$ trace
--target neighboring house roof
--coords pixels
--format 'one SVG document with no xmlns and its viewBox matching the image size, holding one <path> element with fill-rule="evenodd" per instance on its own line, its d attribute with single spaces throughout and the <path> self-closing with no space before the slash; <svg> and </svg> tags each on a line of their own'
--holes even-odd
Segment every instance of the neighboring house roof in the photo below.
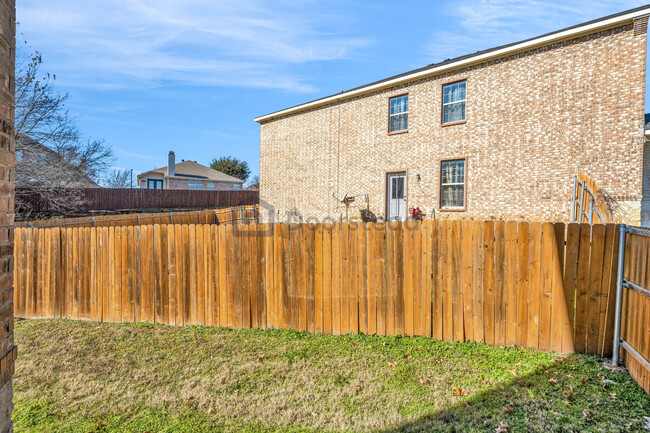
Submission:
<svg viewBox="0 0 650 433">
<path fill-rule="evenodd" d="M 65 161 L 58 153 L 28 136 L 19 134 L 16 138 L 16 151 L 21 153 L 20 160 L 16 160 L 16 187 L 45 185 L 49 187 L 72 188 L 100 188 L 82 169 Z"/>
<path fill-rule="evenodd" d="M 453 70 L 462 68 L 514 54 L 557 43 L 566 40 L 597 32 L 602 30 L 619 26 L 632 21 L 636 18 L 650 14 L 650 5 L 646 5 L 615 14 L 529 39 L 477 52 L 430 65 L 368 84 L 343 92 L 322 98 L 255 118 L 254 120 L 259 123 L 305 110 L 348 99 L 364 94 L 385 89 L 420 79 L 437 75 Z"/>
<path fill-rule="evenodd" d="M 234 183 L 245 183 L 242 180 L 205 166 L 193 161 L 182 161 L 182 162 L 175 164 L 175 173 L 174 178 L 181 178 L 203 180 L 209 180 Z M 138 175 L 139 178 L 152 173 L 162 174 L 164 176 L 168 176 L 168 167 L 161 167 Z"/>
</svg>

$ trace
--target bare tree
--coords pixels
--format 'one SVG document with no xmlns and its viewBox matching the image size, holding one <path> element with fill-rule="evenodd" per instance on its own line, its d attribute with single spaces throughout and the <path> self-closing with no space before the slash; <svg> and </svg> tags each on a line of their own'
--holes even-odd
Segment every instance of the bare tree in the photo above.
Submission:
<svg viewBox="0 0 650 433">
<path fill-rule="evenodd" d="M 70 114 L 65 106 L 69 94 L 61 94 L 52 86 L 57 76 L 40 72 L 42 61 L 42 53 L 27 54 L 23 52 L 17 56 L 15 90 L 16 177 L 16 213 L 18 219 L 29 218 L 35 207 L 35 203 L 39 203 L 54 213 L 64 214 L 69 211 L 81 207 L 81 196 L 73 189 L 80 188 L 98 187 L 95 182 L 107 168 L 112 159 L 112 149 L 102 141 L 83 138 L 77 127 L 75 119 Z"/>
<path fill-rule="evenodd" d="M 256 175 L 251 178 L 247 187 L 246 188 L 246 189 L 251 190 L 259 190 L 259 184 L 260 182 L 259 175 Z"/>
<path fill-rule="evenodd" d="M 114 170 L 110 176 L 106 179 L 104 183 L 107 188 L 132 188 L 132 171 L 127 169 L 122 170 Z"/>
</svg>

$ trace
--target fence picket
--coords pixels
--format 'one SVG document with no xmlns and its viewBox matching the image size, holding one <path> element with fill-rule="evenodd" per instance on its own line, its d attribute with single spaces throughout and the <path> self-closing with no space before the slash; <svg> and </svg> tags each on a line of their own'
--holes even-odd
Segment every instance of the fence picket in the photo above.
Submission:
<svg viewBox="0 0 650 433">
<path fill-rule="evenodd" d="M 568 314 L 566 307 L 565 293 L 563 288 L 564 260 L 565 225 L 562 223 L 555 223 L 553 226 L 552 262 L 551 291 L 552 295 L 551 318 L 550 350 L 557 352 L 562 352 L 563 336 L 565 332 L 570 332 Z"/>
<path fill-rule="evenodd" d="M 515 344 L 520 347 L 525 347 L 527 342 L 528 328 L 528 293 L 529 283 L 528 279 L 529 273 L 529 255 L 530 249 L 529 244 L 530 236 L 528 223 L 518 223 L 517 232 L 517 272 L 516 281 L 517 293 L 516 297 L 517 309 L 517 326 L 515 340 Z"/>
<path fill-rule="evenodd" d="M 494 318 L 495 322 L 494 329 L 494 344 L 500 346 L 505 344 L 506 336 L 506 306 L 504 281 L 505 265 L 505 221 L 497 221 L 495 224 L 495 233 L 494 248 L 495 252 L 494 293 Z"/>
<path fill-rule="evenodd" d="M 540 223 L 535 222 L 530 224 L 529 231 L 529 268 L 528 301 L 527 309 L 528 313 L 526 346 L 535 349 L 539 347 L 540 311 L 540 288 L 541 254 L 541 238 L 542 232 Z"/>
<path fill-rule="evenodd" d="M 580 224 L 580 232 L 579 257 L 583 259 L 578 261 L 575 318 L 575 326 L 574 347 L 577 352 L 584 352 L 586 348 L 587 330 L 587 322 L 588 318 L 587 314 L 589 275 L 589 267 L 590 265 L 589 256 L 591 244 L 590 241 L 591 227 L 587 224 Z"/>
<path fill-rule="evenodd" d="M 462 231 L 460 255 L 461 269 L 461 291 L 463 299 L 463 307 L 464 339 L 470 341 L 475 341 L 474 332 L 474 322 L 473 318 L 474 314 L 474 300 L 472 283 L 473 279 L 473 253 L 472 248 L 474 225 L 473 221 L 462 221 Z"/>
<path fill-rule="evenodd" d="M 540 282 L 539 293 L 540 299 L 539 330 L 539 337 L 538 342 L 540 350 L 550 350 L 551 319 L 552 305 L 552 289 L 553 253 L 555 232 L 551 223 L 542 223 L 542 230 L 540 264 Z"/>
</svg>

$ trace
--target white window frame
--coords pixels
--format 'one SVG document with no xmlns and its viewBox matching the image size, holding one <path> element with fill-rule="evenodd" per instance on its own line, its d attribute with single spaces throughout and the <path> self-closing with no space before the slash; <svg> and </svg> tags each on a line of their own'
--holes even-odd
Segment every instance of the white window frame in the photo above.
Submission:
<svg viewBox="0 0 650 433">
<path fill-rule="evenodd" d="M 442 87 L 442 107 L 441 120 L 443 125 L 448 124 L 452 124 L 458 122 L 462 122 L 466 121 L 467 113 L 467 80 L 461 80 L 455 82 L 444 84 Z M 446 87 L 455 85 L 465 83 L 465 99 L 451 102 L 444 103 L 444 91 Z M 445 112 L 445 107 L 456 104 L 460 104 L 461 103 L 465 104 L 465 108 L 464 115 L 463 119 L 445 122 L 444 118 Z"/>
<path fill-rule="evenodd" d="M 203 181 L 187 181 L 188 190 L 203 190 Z M 192 187 L 192 185 L 197 186 L 200 188 Z"/>
<path fill-rule="evenodd" d="M 206 189 L 209 190 L 216 190 L 216 183 L 214 182 L 206 182 Z"/>
<path fill-rule="evenodd" d="M 467 181 L 467 162 L 465 158 L 459 158 L 453 159 L 441 160 L 440 165 L 440 197 L 439 204 L 441 210 L 466 210 L 466 195 L 467 189 L 466 185 Z M 463 202 L 462 206 L 443 206 L 443 192 L 443 187 L 452 186 L 457 186 L 462 184 L 463 188 Z M 463 163 L 463 182 L 455 182 L 443 183 L 443 165 L 446 163 L 460 162 L 461 160 Z"/>
<path fill-rule="evenodd" d="M 238 183 L 234 183 L 233 186 L 233 190 L 242 190 L 243 188 L 242 189 L 242 184 Z"/>
<path fill-rule="evenodd" d="M 393 96 L 389 98 L 389 104 L 388 111 L 389 109 L 388 130 L 388 134 L 404 132 L 408 131 L 409 111 L 409 96 L 410 95 L 406 94 L 399 95 Z M 392 100 L 396 99 L 398 98 L 406 98 L 406 104 L 407 108 L 406 111 L 401 112 L 397 113 L 391 113 Z M 406 128 L 397 130 L 391 130 L 392 118 L 396 116 L 403 115 L 406 114 Z"/>
</svg>

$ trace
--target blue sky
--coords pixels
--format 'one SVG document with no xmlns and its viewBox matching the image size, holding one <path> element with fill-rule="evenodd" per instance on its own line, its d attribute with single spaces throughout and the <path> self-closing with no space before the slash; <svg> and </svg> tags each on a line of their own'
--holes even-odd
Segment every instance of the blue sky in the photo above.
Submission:
<svg viewBox="0 0 650 433">
<path fill-rule="evenodd" d="M 248 161 L 254 174 L 259 173 L 259 125 L 252 121 L 254 117 L 463 54 L 531 37 L 645 4 L 645 1 L 515 1 L 511 0 L 403 1 L 218 0 L 17 0 L 18 42 L 27 41 L 32 48 L 43 52 L 43 70 L 57 75 L 56 87 L 70 94 L 69 109 L 78 119 L 83 134 L 105 139 L 115 152 L 113 167 L 133 169 L 135 173 L 166 165 L 167 151 L 174 150 L 178 159 L 190 159 L 207 165 L 213 157 L 231 155 Z"/>
</svg>

